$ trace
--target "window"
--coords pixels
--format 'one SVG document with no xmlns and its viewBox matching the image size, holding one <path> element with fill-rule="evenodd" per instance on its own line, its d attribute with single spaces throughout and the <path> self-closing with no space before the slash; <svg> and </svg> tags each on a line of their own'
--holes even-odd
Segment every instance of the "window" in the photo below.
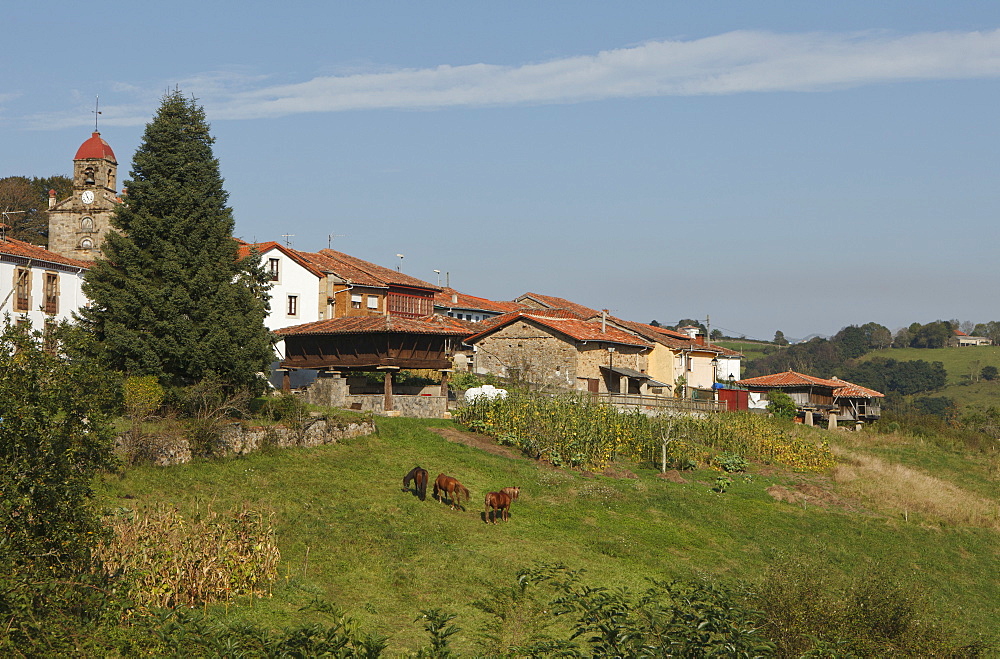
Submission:
<svg viewBox="0 0 1000 659">
<path fill-rule="evenodd" d="M 271 281 L 279 281 L 279 268 L 280 260 L 276 258 L 270 258 L 269 261 L 269 273 Z"/>
<path fill-rule="evenodd" d="M 351 294 L 351 307 L 354 309 L 360 309 L 362 305 L 362 294 Z"/>
<path fill-rule="evenodd" d="M 44 312 L 47 314 L 56 314 L 58 311 L 58 297 L 59 293 L 58 286 L 59 281 L 57 273 L 49 272 L 44 273 Z"/>
<path fill-rule="evenodd" d="M 93 248 L 93 241 L 89 238 L 84 238 L 80 243 L 79 248 L 85 250 L 89 250 Z"/>
<path fill-rule="evenodd" d="M 378 303 L 378 297 L 370 294 L 367 298 L 367 309 L 377 310 L 379 306 Z"/>
<path fill-rule="evenodd" d="M 287 298 L 287 315 L 292 316 L 297 316 L 297 296 L 293 295 L 289 295 Z"/>
<path fill-rule="evenodd" d="M 31 303 L 30 299 L 31 285 L 31 273 L 29 269 L 23 268 L 16 268 L 14 275 L 15 279 L 14 283 L 15 289 L 15 303 L 14 310 L 17 312 L 26 312 L 30 310 Z"/>
</svg>

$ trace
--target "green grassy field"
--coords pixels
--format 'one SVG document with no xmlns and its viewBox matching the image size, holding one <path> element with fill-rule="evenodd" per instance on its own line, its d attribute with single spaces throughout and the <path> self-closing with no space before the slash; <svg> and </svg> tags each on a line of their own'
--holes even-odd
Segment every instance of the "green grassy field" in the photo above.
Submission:
<svg viewBox="0 0 1000 659">
<path fill-rule="evenodd" d="M 764 349 L 776 347 L 771 343 L 731 339 L 722 340 L 712 341 L 712 343 L 737 351 L 743 354 L 745 360 L 752 360 L 765 356 Z"/>
<path fill-rule="evenodd" d="M 421 609 L 436 607 L 457 612 L 461 631 L 454 639 L 455 648 L 467 655 L 477 647 L 475 632 L 485 618 L 469 603 L 485 595 L 491 584 L 510 584 L 517 570 L 542 560 L 584 569 L 597 585 L 642 587 L 645 579 L 710 573 L 724 580 L 750 579 L 794 556 L 821 557 L 833 571 L 854 575 L 871 560 L 917 577 L 933 594 L 935 605 L 958 616 L 970 631 L 992 632 L 1000 605 L 1000 534 L 996 529 L 954 525 L 930 515 L 903 512 L 874 496 L 842 492 L 832 479 L 757 468 L 742 476 L 722 495 L 711 490 L 717 471 L 687 472 L 683 484 L 661 479 L 654 470 L 629 467 L 638 478 L 618 478 L 555 469 L 528 459 L 502 457 L 443 439 L 431 427 L 453 427 L 451 422 L 379 418 L 379 434 L 325 447 L 281 450 L 235 459 L 204 461 L 168 468 L 139 467 L 101 482 L 99 503 L 107 509 L 175 506 L 190 515 L 210 507 L 219 512 L 246 505 L 273 513 L 283 561 L 271 597 L 214 609 L 220 615 L 279 627 L 311 619 L 298 609 L 319 596 L 349 612 L 365 629 L 390 636 L 390 652 L 413 651 L 427 640 L 416 618 Z M 884 444 L 878 437 L 850 433 L 851 449 L 934 471 L 937 477 L 997 503 L 996 464 L 985 459 L 973 461 L 896 437 Z M 466 511 L 454 511 L 428 498 L 425 502 L 402 490 L 401 477 L 415 464 L 459 478 L 473 493 Z M 521 485 L 522 499 L 514 504 L 508 524 L 484 524 L 481 503 L 485 492 L 509 485 Z M 800 503 L 780 503 L 766 492 L 771 485 L 829 493 Z"/>
<path fill-rule="evenodd" d="M 959 407 L 972 405 L 985 407 L 1000 405 L 1000 379 L 989 382 L 980 380 L 978 376 L 984 366 L 994 366 L 1000 369 L 1000 346 L 974 346 L 976 347 L 924 349 L 910 348 L 881 350 L 869 353 L 860 359 L 867 360 L 880 357 L 900 361 L 923 360 L 929 362 L 941 362 L 948 374 L 946 387 L 929 395 L 945 396 L 953 399 Z"/>
</svg>

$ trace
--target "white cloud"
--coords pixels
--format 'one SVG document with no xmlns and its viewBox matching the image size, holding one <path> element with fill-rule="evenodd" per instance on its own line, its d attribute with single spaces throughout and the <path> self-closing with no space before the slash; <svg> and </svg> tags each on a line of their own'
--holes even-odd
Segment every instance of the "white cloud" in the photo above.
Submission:
<svg viewBox="0 0 1000 659">
<path fill-rule="evenodd" d="M 613 98 L 710 95 L 782 91 L 821 91 L 895 81 L 959 79 L 1000 76 L 1000 30 L 985 32 L 947 32 L 894 35 L 878 32 L 842 34 L 814 33 L 792 34 L 740 31 L 689 41 L 657 41 L 620 49 L 519 66 L 476 64 L 321 76 L 305 82 L 266 86 L 264 77 L 212 72 L 177 82 L 178 86 L 202 100 L 211 120 L 277 117 L 305 113 L 388 108 L 418 109 L 574 103 Z M 109 108 L 106 123 L 140 123 L 148 121 L 151 110 L 139 111 L 150 100 L 146 97 L 135 107 Z"/>
</svg>

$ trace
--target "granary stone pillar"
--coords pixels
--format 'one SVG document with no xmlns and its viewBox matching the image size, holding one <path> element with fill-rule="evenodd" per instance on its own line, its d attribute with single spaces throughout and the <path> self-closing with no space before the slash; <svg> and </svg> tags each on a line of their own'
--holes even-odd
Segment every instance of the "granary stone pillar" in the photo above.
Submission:
<svg viewBox="0 0 1000 659">
<path fill-rule="evenodd" d="M 447 401 L 448 395 L 448 386 L 450 374 L 452 371 L 452 369 L 441 369 L 441 388 L 440 393 Z"/>
<path fill-rule="evenodd" d="M 830 412 L 828 420 L 828 429 L 833 430 L 837 428 L 837 423 L 838 417 L 836 413 Z"/>
<path fill-rule="evenodd" d="M 393 391 L 394 373 L 399 370 L 399 367 L 379 367 L 377 368 L 385 373 L 384 384 L 384 411 L 389 412 L 393 411 Z"/>
<path fill-rule="evenodd" d="M 811 410 L 806 410 L 804 414 L 804 425 L 809 426 L 814 426 L 813 414 Z"/>
</svg>

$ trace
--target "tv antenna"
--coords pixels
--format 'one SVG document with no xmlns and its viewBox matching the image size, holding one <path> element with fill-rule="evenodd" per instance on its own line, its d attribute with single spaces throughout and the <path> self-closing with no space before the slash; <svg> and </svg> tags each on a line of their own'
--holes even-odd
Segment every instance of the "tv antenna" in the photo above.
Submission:
<svg viewBox="0 0 1000 659">
<path fill-rule="evenodd" d="M 328 249 L 332 249 L 333 239 L 336 237 L 346 237 L 346 235 L 344 234 L 340 234 L 330 233 L 332 234 L 328 234 Z"/>
<path fill-rule="evenodd" d="M 290 247 L 291 243 L 291 238 L 295 236 L 295 234 L 281 234 L 281 237 L 285 239 L 285 245 L 289 247 Z"/>
</svg>

